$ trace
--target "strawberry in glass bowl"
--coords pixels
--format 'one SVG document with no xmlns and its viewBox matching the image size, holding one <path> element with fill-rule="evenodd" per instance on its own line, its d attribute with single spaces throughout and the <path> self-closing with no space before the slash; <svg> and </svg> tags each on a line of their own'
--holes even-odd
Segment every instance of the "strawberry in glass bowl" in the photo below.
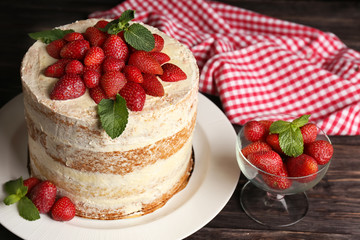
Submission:
<svg viewBox="0 0 360 240">
<path fill-rule="evenodd" d="M 246 123 L 238 133 L 236 146 L 237 160 L 242 172 L 248 180 L 242 189 L 240 199 L 241 204 L 246 214 L 258 223 L 269 226 L 288 226 L 297 223 L 306 215 L 309 205 L 305 191 L 315 186 L 325 175 L 330 165 L 333 154 L 333 147 L 327 135 L 313 123 L 309 122 L 310 115 L 304 115 L 298 118 L 284 114 L 282 115 L 266 115 L 254 118 Z"/>
</svg>

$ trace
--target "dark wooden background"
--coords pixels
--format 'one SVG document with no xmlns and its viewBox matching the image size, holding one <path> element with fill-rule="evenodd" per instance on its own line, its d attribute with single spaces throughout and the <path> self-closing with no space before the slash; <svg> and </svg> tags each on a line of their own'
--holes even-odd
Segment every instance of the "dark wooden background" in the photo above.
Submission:
<svg viewBox="0 0 360 240">
<path fill-rule="evenodd" d="M 223 210 L 210 222 L 200 230 L 192 235 L 187 239 L 360 239 L 360 136 L 332 136 L 331 139 L 334 145 L 335 151 L 333 163 L 324 179 L 313 189 L 307 192 L 310 204 L 309 212 L 303 220 L 295 225 L 284 228 L 269 228 L 256 223 L 247 217 L 239 203 L 239 193 L 241 188 L 246 181 L 244 177 L 240 177 L 238 186 L 230 200 Z M 0 108 L 17 95 L 21 93 L 21 85 L 19 71 L 21 60 L 27 49 L 33 42 L 26 33 L 39 31 L 72 22 L 79 19 L 86 19 L 89 14 L 95 11 L 109 9 L 122 1 L 111 0 L 69 0 L 57 1 L 35 0 L 28 1 L 24 0 L 2 0 L 0 4 L 0 28 L 2 33 L 0 40 Z M 227 0 L 223 2 L 281 19 L 303 24 L 334 33 L 350 48 L 360 51 L 360 1 L 351 1 L 339 0 L 335 1 L 317 0 Z M 13 234 L 0 225 L 0 239 L 19 239 Z M 207 96 L 220 107 L 219 98 L 212 96 Z M 234 126 L 237 132 L 241 126 Z"/>
</svg>

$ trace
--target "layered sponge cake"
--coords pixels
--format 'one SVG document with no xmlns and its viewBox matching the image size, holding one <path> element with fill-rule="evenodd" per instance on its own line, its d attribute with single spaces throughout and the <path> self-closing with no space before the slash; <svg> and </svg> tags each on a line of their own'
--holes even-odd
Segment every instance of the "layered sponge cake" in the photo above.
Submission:
<svg viewBox="0 0 360 240">
<path fill-rule="evenodd" d="M 58 60 L 47 54 L 45 42 L 37 41 L 30 47 L 23 60 L 21 71 L 28 136 L 29 153 L 31 174 L 36 177 L 52 181 L 57 187 L 60 195 L 68 196 L 75 203 L 77 216 L 95 219 L 117 219 L 143 215 L 152 212 L 165 204 L 170 198 L 187 184 L 193 165 L 192 139 L 196 121 L 199 74 L 195 59 L 189 49 L 181 43 L 150 26 L 144 25 L 149 31 L 164 38 L 164 48 L 160 51 L 171 57 L 169 62 L 179 67 L 186 75 L 186 79 L 174 82 L 161 81 L 164 89 L 164 95 L 160 97 L 147 95 L 142 111 L 129 111 L 128 121 L 125 129 L 119 137 L 111 138 L 101 126 L 97 110 L 98 105 L 90 96 L 88 88 L 81 97 L 65 100 L 53 100 L 49 96 L 58 78 L 44 76 L 44 69 Z M 58 27 L 62 29 L 72 29 L 83 34 L 87 28 L 96 24 L 100 19 L 89 19 Z"/>
</svg>

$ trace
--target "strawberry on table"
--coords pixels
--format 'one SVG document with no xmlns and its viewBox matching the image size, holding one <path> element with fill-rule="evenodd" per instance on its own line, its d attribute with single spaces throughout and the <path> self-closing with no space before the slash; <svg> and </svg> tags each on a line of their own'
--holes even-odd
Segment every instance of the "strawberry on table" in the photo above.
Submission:
<svg viewBox="0 0 360 240">
<path fill-rule="evenodd" d="M 36 185 L 32 190 L 29 197 L 31 201 L 32 201 L 39 211 L 41 213 L 45 213 L 49 212 L 55 201 L 56 197 L 57 189 L 55 185 L 51 182 L 46 180 Z"/>
<path fill-rule="evenodd" d="M 50 94 L 50 98 L 54 100 L 64 100 L 77 98 L 81 96 L 85 93 L 86 89 L 86 87 L 82 80 L 80 76 L 71 74 L 66 74 L 57 81 L 53 89 Z"/>
<path fill-rule="evenodd" d="M 333 153 L 333 148 L 332 144 L 327 141 L 323 140 L 317 140 L 305 146 L 305 153 L 309 155 L 314 158 L 317 162 L 318 164 L 323 165 L 329 162 L 332 157 Z"/>
<path fill-rule="evenodd" d="M 247 158 L 248 155 L 255 152 L 262 151 L 267 151 L 272 150 L 271 146 L 266 143 L 267 142 L 258 141 L 257 142 L 253 142 L 248 145 L 241 150 L 241 151 L 245 158 Z"/>
<path fill-rule="evenodd" d="M 265 130 L 265 126 L 259 122 L 255 120 L 254 120 L 247 122 L 244 126 L 244 135 L 246 139 L 252 142 L 261 141 L 259 140 L 264 140 Z"/>
<path fill-rule="evenodd" d="M 75 216 L 76 211 L 75 206 L 71 200 L 68 197 L 64 196 L 57 200 L 56 201 L 52 207 L 51 210 L 51 215 L 54 220 L 59 221 L 68 221 L 74 218 Z"/>
<path fill-rule="evenodd" d="M 300 182 L 309 182 L 315 179 L 317 174 L 316 174 L 318 170 L 318 165 L 315 159 L 310 156 L 306 154 L 302 154 L 296 157 L 292 157 L 287 160 L 286 164 L 289 176 L 292 177 L 302 177 L 306 176 L 311 175 L 311 176 L 297 180 Z"/>
</svg>

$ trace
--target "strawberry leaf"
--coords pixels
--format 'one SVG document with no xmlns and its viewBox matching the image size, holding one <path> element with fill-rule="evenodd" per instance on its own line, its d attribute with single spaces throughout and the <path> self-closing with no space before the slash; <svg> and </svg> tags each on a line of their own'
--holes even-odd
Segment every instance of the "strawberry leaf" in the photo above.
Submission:
<svg viewBox="0 0 360 240">
<path fill-rule="evenodd" d="M 34 204 L 27 196 L 21 198 L 18 204 L 18 209 L 20 216 L 21 216 L 25 219 L 31 221 L 36 220 L 40 218 L 40 215 L 38 210 Z"/>
<path fill-rule="evenodd" d="M 70 33 L 75 31 L 71 29 L 69 30 L 53 29 L 51 30 L 47 30 L 39 32 L 31 33 L 28 34 L 32 39 L 39 40 L 47 44 L 55 40 L 63 38 L 67 33 Z"/>
<path fill-rule="evenodd" d="M 136 23 L 132 24 L 130 27 L 124 31 L 124 37 L 126 42 L 136 49 L 139 50 L 151 51 L 155 46 L 155 41 L 153 36 L 151 32 L 146 28 L 140 24 Z"/>
<path fill-rule="evenodd" d="M 126 105 L 126 101 L 118 93 L 115 100 L 107 99 L 103 99 L 98 105 L 98 112 L 100 119 L 101 124 L 103 128 L 106 132 L 112 139 L 116 138 L 121 135 L 123 131 L 124 131 L 128 121 L 128 111 Z"/>
</svg>

